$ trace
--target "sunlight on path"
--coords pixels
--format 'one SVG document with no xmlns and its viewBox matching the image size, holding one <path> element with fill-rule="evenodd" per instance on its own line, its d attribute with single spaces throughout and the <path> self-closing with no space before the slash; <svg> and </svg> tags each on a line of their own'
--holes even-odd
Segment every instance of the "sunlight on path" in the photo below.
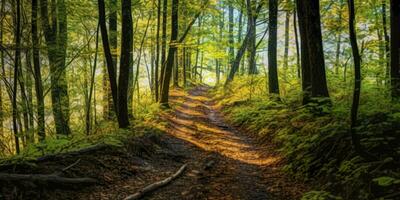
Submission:
<svg viewBox="0 0 400 200">
<path fill-rule="evenodd" d="M 179 138 L 187 141 L 205 150 L 215 152 L 232 159 L 245 163 L 254 165 L 265 166 L 275 164 L 279 159 L 270 155 L 263 154 L 264 150 L 253 145 L 249 139 L 240 135 L 235 129 L 224 123 L 222 118 L 213 104 L 210 98 L 206 96 L 206 88 L 202 87 L 198 87 L 187 94 L 186 94 L 181 90 L 175 90 L 171 92 L 171 102 L 175 110 L 163 116 L 169 121 L 168 132 L 173 135 Z"/>
</svg>

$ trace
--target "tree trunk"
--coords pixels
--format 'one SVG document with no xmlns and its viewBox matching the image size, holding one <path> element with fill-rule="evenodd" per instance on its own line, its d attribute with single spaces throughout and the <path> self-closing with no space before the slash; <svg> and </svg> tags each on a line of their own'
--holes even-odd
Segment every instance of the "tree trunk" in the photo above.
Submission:
<svg viewBox="0 0 400 200">
<path fill-rule="evenodd" d="M 309 55 L 308 48 L 309 50 L 307 39 L 307 28 L 308 19 L 307 21 L 306 11 L 304 3 L 300 0 L 296 0 L 296 6 L 298 15 L 299 23 L 299 29 L 301 41 L 301 62 L 302 82 L 303 100 L 303 104 L 305 104 L 309 103 L 311 92 L 311 68 L 309 59 Z"/>
<path fill-rule="evenodd" d="M 229 35 L 229 42 L 228 40 L 229 46 L 229 62 L 227 62 L 231 65 L 233 60 L 234 58 L 234 38 L 233 34 L 234 24 L 234 9 L 232 3 L 230 3 L 229 6 L 229 11 L 228 15 L 229 19 L 228 29 Z M 233 66 L 230 66 L 230 67 L 231 68 Z"/>
<path fill-rule="evenodd" d="M 234 61 L 233 62 L 233 63 L 226 80 L 225 82 L 225 86 L 229 85 L 229 83 L 233 81 L 234 77 L 238 70 L 240 65 L 241 60 L 249 44 L 250 40 L 250 37 L 255 34 L 253 33 L 251 33 L 256 31 L 254 26 L 247 25 L 249 26 L 249 27 L 245 37 L 237 53 Z M 254 19 L 255 21 L 257 18 L 258 13 L 260 12 L 263 5 L 262 2 L 258 5 L 258 6 L 255 12 L 257 14 L 256 15 Z M 248 5 L 250 2 L 251 1 L 247 0 Z"/>
<path fill-rule="evenodd" d="M 248 20 L 248 25 L 252 31 L 249 31 L 249 33 L 248 46 L 247 46 L 249 54 L 248 55 L 248 62 L 249 68 L 248 73 L 249 75 L 256 74 L 257 74 L 256 59 L 256 13 L 254 13 L 253 9 L 253 5 L 251 0 L 247 0 Z"/>
<path fill-rule="evenodd" d="M 296 54 L 297 73 L 297 77 L 300 78 L 301 78 L 301 72 L 300 55 L 300 51 L 298 35 L 297 21 L 298 15 L 297 17 L 297 12 L 296 8 L 294 8 L 293 21 L 293 25 L 295 36 Z"/>
<path fill-rule="evenodd" d="M 19 141 L 18 130 L 17 119 L 18 115 L 17 106 L 17 94 L 18 84 L 20 57 L 21 52 L 20 51 L 20 45 L 21 41 L 20 34 L 20 29 L 21 13 L 20 15 L 21 9 L 20 0 L 16 0 L 16 13 L 15 20 L 16 24 L 14 25 L 16 26 L 15 33 L 15 39 L 16 45 L 15 56 L 14 65 L 15 63 L 14 71 L 13 90 L 12 107 L 13 129 L 14 133 L 15 145 L 16 153 L 19 154 L 20 150 Z"/>
<path fill-rule="evenodd" d="M 339 69 L 341 64 L 340 63 L 341 47 L 342 37 L 341 33 L 342 29 L 342 13 L 343 7 L 344 5 L 343 0 L 340 0 L 339 5 L 340 10 L 339 11 L 338 16 L 339 14 L 338 23 L 339 27 L 337 31 L 336 37 L 337 43 L 336 48 L 335 65 L 335 73 L 338 74 L 339 74 Z"/>
<path fill-rule="evenodd" d="M 308 60 L 307 64 L 302 64 L 303 68 L 303 75 L 308 74 L 307 80 L 309 77 L 311 81 L 311 97 L 329 97 L 329 94 L 327 86 L 325 70 L 324 52 L 323 51 L 322 38 L 320 18 L 319 1 L 317 0 L 311 0 L 306 2 L 297 0 L 298 11 L 299 15 L 301 37 L 302 41 L 302 51 L 303 55 L 307 50 L 308 56 L 307 54 Z M 303 82 L 303 89 L 308 87 L 308 79 L 307 82 Z M 303 42 L 307 43 L 306 49 L 304 49 Z M 304 93 L 308 93 L 308 89 L 305 89 Z"/>
<path fill-rule="evenodd" d="M 117 53 L 118 45 L 118 14 L 117 16 L 118 5 L 117 0 L 109 0 L 109 6 L 110 4 L 109 13 L 109 38 L 111 51 L 113 62 L 115 73 L 117 73 L 117 69 L 118 57 Z M 106 96 L 107 94 L 108 109 L 110 109 L 106 112 L 108 113 L 107 119 L 110 120 L 115 119 L 116 115 L 115 109 L 113 105 L 113 101 L 112 94 L 110 86 L 108 83 L 107 87 L 107 91 Z"/>
<path fill-rule="evenodd" d="M 133 26 L 131 6 L 131 0 L 122 0 L 122 24 L 121 47 L 121 51 L 120 68 L 119 73 L 120 71 L 118 82 L 118 114 L 119 112 L 118 120 L 120 128 L 128 128 L 129 124 L 128 103 L 128 97 L 129 73 L 132 61 L 133 41 Z"/>
<path fill-rule="evenodd" d="M 269 31 L 268 52 L 268 67 L 269 93 L 271 94 L 275 94 L 279 95 L 278 70 L 277 72 L 277 31 L 278 9 L 278 0 L 269 0 L 269 21 L 268 25 Z M 286 18 L 288 19 L 288 15 Z"/>
<path fill-rule="evenodd" d="M 285 33 L 284 50 L 283 64 L 284 74 L 284 78 L 286 81 L 287 77 L 287 73 L 286 75 L 288 69 L 289 55 L 289 36 L 290 20 L 290 16 L 291 14 L 289 10 L 287 12 L 286 10 L 285 28 Z"/>
<path fill-rule="evenodd" d="M 163 80 L 165 75 L 164 72 L 165 72 L 166 60 L 166 53 L 167 43 L 166 45 L 167 39 L 167 18 L 168 4 L 168 0 L 164 0 L 163 3 L 163 11 L 162 36 L 162 40 L 161 59 L 161 63 L 160 80 L 159 82 L 160 84 L 159 88 L 160 92 L 159 92 L 161 96 L 163 86 L 164 80 Z"/>
<path fill-rule="evenodd" d="M 164 76 L 163 80 L 161 98 L 160 102 L 162 106 L 168 107 L 169 89 L 170 81 L 174 64 L 175 56 L 175 55 L 177 48 L 176 44 L 178 37 L 178 27 L 179 29 L 178 22 L 178 16 L 179 0 L 172 0 L 172 6 L 171 4 L 172 9 L 171 16 L 171 37 L 170 46 L 167 59 L 166 64 L 164 71 Z"/>
<path fill-rule="evenodd" d="M 159 75 L 160 57 L 160 35 L 161 17 L 161 0 L 158 0 L 157 11 L 157 22 L 156 41 L 156 55 L 155 64 L 154 79 L 153 77 L 154 83 L 154 87 L 155 99 L 157 103 L 159 99 Z"/>
<path fill-rule="evenodd" d="M 40 0 L 41 20 L 47 46 L 51 77 L 51 95 L 53 112 L 57 135 L 70 135 L 69 120 L 69 100 L 67 80 L 65 68 L 66 51 L 67 43 L 67 17 L 65 1 L 61 0 L 57 1 L 57 5 L 52 1 L 52 9 L 57 9 L 58 12 L 51 12 L 51 17 L 52 25 L 50 25 L 47 0 Z"/>
<path fill-rule="evenodd" d="M 238 43 L 242 43 L 243 37 L 243 15 L 244 9 L 243 9 L 245 2 L 245 0 L 243 0 L 241 1 L 239 17 L 238 21 L 239 25 L 238 30 Z M 244 67 L 244 63 L 239 63 L 238 70 L 240 67 L 241 64 L 243 68 Z M 245 70 L 241 70 L 242 72 Z M 232 66 L 231 67 L 232 69 Z"/>
<path fill-rule="evenodd" d="M 391 90 L 392 98 L 396 99 L 400 97 L 400 62 L 399 58 L 400 52 L 400 2 L 395 0 L 391 0 L 390 3 L 390 14 L 391 38 L 390 42 L 391 46 L 390 53 L 391 51 L 391 68 Z"/>
<path fill-rule="evenodd" d="M 351 133 L 352 141 L 355 151 L 361 156 L 368 159 L 371 159 L 371 155 L 364 150 L 361 145 L 359 136 L 356 134 L 357 124 L 358 126 L 357 120 L 358 110 L 360 98 L 361 84 L 361 58 L 358 47 L 355 26 L 355 11 L 354 0 L 348 0 L 349 12 L 349 25 L 350 41 L 352 49 L 353 58 L 354 64 L 354 72 L 355 76 L 354 83 L 353 97 L 351 109 Z"/>
<path fill-rule="evenodd" d="M 95 55 L 93 65 L 91 73 L 91 81 L 90 85 L 88 98 L 87 102 L 86 115 L 86 133 L 89 134 L 91 130 L 91 101 L 93 94 L 94 87 L 95 81 L 95 77 L 97 65 L 98 51 L 99 33 L 99 26 L 98 24 L 96 31 L 96 38 Z M 94 108 L 95 110 L 95 107 Z"/>
<path fill-rule="evenodd" d="M 3 88 L 1 84 L 0 85 L 0 133 L 4 134 L 3 129 L 4 118 L 3 103 L 3 95 L 2 97 Z M 1 5 L 0 12 L 0 43 L 3 44 L 3 33 L 4 29 L 3 24 L 5 9 L 5 1 L 2 1 L 0 7 Z M 5 62 L 3 50 L 0 50 L 0 64 L 2 69 L 4 69 Z"/>
<path fill-rule="evenodd" d="M 382 0 L 382 21 L 383 31 L 385 42 L 385 46 L 386 70 L 386 78 L 389 79 L 390 75 L 390 62 L 389 60 L 391 56 L 390 47 L 390 40 L 387 29 L 387 22 L 386 5 L 386 0 Z"/>
</svg>

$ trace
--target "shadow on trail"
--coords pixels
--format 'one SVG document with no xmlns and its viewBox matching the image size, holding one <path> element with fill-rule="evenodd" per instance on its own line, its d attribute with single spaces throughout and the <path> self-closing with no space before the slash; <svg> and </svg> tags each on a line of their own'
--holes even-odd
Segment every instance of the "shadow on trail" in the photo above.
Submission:
<svg viewBox="0 0 400 200">
<path fill-rule="evenodd" d="M 173 109 L 161 116 L 168 123 L 166 131 L 171 135 L 179 140 L 180 146 L 176 148 L 176 151 L 189 157 L 189 167 L 195 171 L 199 169 L 204 169 L 204 165 L 208 163 L 214 163 L 211 169 L 207 171 L 202 171 L 194 177 L 195 182 L 190 184 L 187 189 L 181 188 L 187 192 L 181 192 L 182 196 L 176 199 L 245 199 L 257 200 L 278 199 L 295 199 L 299 198 L 299 192 L 289 188 L 293 187 L 280 171 L 278 165 L 282 159 L 269 149 L 256 145 L 256 141 L 242 134 L 236 129 L 225 123 L 215 104 L 207 94 L 209 86 L 198 86 L 188 92 L 188 94 L 181 90 L 175 90 L 171 92 L 170 101 Z M 174 187 L 170 187 L 157 195 L 173 195 L 172 192 L 176 193 L 178 189 Z M 178 180 L 176 184 L 184 184 L 185 180 Z"/>
</svg>

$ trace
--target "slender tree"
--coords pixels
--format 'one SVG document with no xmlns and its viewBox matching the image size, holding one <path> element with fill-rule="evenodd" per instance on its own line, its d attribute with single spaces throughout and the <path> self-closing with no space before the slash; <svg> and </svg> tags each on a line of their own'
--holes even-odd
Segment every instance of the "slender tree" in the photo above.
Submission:
<svg viewBox="0 0 400 200">
<path fill-rule="evenodd" d="M 39 45 L 38 28 L 37 24 L 38 20 L 37 21 L 38 15 L 38 0 L 32 0 L 32 20 L 31 24 L 32 38 L 33 60 L 34 77 L 35 85 L 36 96 L 37 106 L 37 121 L 38 131 L 39 141 L 43 141 L 45 137 L 45 119 L 44 102 L 43 89 L 41 73 L 40 58 Z"/>
<path fill-rule="evenodd" d="M 348 0 L 349 14 L 349 32 L 354 64 L 354 84 L 353 97 L 351 109 L 351 120 L 350 124 L 352 141 L 355 151 L 364 158 L 371 159 L 374 157 L 363 149 L 360 143 L 360 139 L 356 132 L 357 126 L 358 125 L 357 120 L 358 110 L 360 98 L 361 86 L 361 58 L 357 42 L 357 38 L 355 26 L 355 9 L 354 0 Z"/>
<path fill-rule="evenodd" d="M 0 11 L 0 44 L 3 44 L 3 37 L 4 27 L 3 23 L 4 21 L 5 5 L 5 1 L 2 1 L 0 5 L 1 6 Z M 3 107 L 3 95 L 2 97 L 3 87 L 1 83 L 0 86 L 0 132 L 3 133 L 4 114 Z M 3 69 L 4 69 L 5 62 L 4 55 L 4 51 L 2 48 L 0 51 L 0 64 Z"/>
<path fill-rule="evenodd" d="M 113 104 L 118 119 L 118 123 L 120 128 L 128 128 L 129 124 L 128 107 L 128 101 L 127 103 L 128 96 L 129 74 L 129 69 L 131 65 L 131 56 L 133 49 L 133 25 L 131 11 L 131 0 L 122 0 L 122 31 L 120 67 L 119 73 L 118 84 L 117 83 L 116 73 L 116 69 L 114 69 L 114 65 L 109 42 L 108 33 L 106 25 L 105 12 L 105 7 L 104 0 L 98 0 L 99 21 L 103 44 L 103 48 L 106 59 L 107 67 L 113 100 Z"/>
<path fill-rule="evenodd" d="M 229 46 L 229 64 L 232 64 L 232 62 L 234 58 L 234 37 L 233 33 L 234 25 L 234 9 L 232 3 L 230 3 L 229 6 L 229 10 L 228 14 L 229 20 L 228 28 L 229 36 L 229 42 L 228 40 Z"/>
<path fill-rule="evenodd" d="M 157 11 L 157 22 L 156 41 L 156 57 L 155 62 L 154 81 L 154 86 L 155 100 L 158 101 L 159 97 L 159 75 L 160 57 L 160 35 L 161 17 L 161 0 L 158 0 Z"/>
<path fill-rule="evenodd" d="M 13 129 L 14 133 L 15 145 L 16 153 L 19 154 L 20 150 L 17 120 L 18 116 L 17 103 L 17 94 L 18 84 L 20 61 L 21 54 L 20 50 L 21 42 L 21 36 L 20 38 L 21 30 L 20 32 L 21 26 L 21 5 L 20 0 L 16 0 L 16 13 L 15 20 L 16 24 L 14 25 L 16 26 L 15 31 L 15 40 L 16 44 L 14 65 L 14 73 L 13 88 L 12 105 L 12 109 Z"/>
</svg>

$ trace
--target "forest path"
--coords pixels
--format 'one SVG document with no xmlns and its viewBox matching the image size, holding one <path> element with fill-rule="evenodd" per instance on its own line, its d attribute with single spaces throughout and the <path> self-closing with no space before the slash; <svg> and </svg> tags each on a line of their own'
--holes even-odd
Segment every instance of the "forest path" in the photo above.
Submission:
<svg viewBox="0 0 400 200">
<path fill-rule="evenodd" d="M 269 147 L 261 146 L 257 144 L 255 139 L 245 135 L 225 122 L 221 114 L 212 99 L 207 95 L 210 88 L 206 86 L 197 86 L 189 91 L 187 95 L 183 90 L 175 90 L 171 92 L 170 100 L 173 110 L 162 116 L 167 123 L 167 132 L 174 138 L 169 142 L 176 154 L 186 158 L 183 162 L 188 163 L 188 168 L 185 175 L 161 190 L 148 199 L 215 199 L 240 200 L 297 199 L 301 194 L 299 186 L 285 176 L 280 170 L 280 157 Z"/>
</svg>

